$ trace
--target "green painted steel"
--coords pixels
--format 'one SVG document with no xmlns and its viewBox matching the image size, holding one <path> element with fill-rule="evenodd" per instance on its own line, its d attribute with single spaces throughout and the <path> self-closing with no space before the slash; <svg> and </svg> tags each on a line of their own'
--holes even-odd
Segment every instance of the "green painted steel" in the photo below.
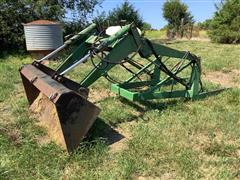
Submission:
<svg viewBox="0 0 240 180">
<path fill-rule="evenodd" d="M 82 31 L 75 35 L 71 38 L 66 41 L 65 44 L 75 44 L 79 45 L 77 44 L 84 42 L 89 36 L 89 35 L 93 34 L 97 32 L 96 25 L 95 23 L 94 23 L 90 25 L 86 28 L 82 30 Z"/>
<path fill-rule="evenodd" d="M 127 25 L 121 28 L 121 30 L 120 30 L 116 33 L 113 35 L 105 39 L 102 42 L 98 48 L 99 49 L 104 48 L 110 45 L 115 43 L 115 41 L 116 41 L 124 35 L 130 30 L 131 26 L 131 24 L 129 25 Z"/>
<path fill-rule="evenodd" d="M 92 45 L 85 42 L 82 43 L 75 49 L 73 53 L 69 56 L 68 57 L 61 66 L 59 66 L 57 70 L 56 70 L 59 74 L 68 68 L 73 64 L 85 56 L 88 51 L 88 50 L 91 46 Z"/>
<path fill-rule="evenodd" d="M 160 44 L 154 43 L 140 35 L 134 24 L 123 26 L 118 32 L 111 36 L 98 31 L 94 23 L 82 31 L 65 42 L 65 44 L 56 53 L 66 47 L 72 46 L 73 51 L 59 67 L 55 71 L 41 64 L 42 61 L 35 61 L 30 65 L 21 69 L 21 74 L 28 99 L 30 104 L 35 100 L 40 92 L 46 96 L 55 104 L 58 111 L 59 119 L 58 126 L 60 123 L 62 134 L 57 137 L 64 137 L 64 142 L 69 150 L 75 149 L 79 145 L 79 141 L 83 138 L 101 110 L 87 100 L 89 91 L 88 87 L 97 81 L 100 77 L 104 77 L 112 82 L 111 91 L 131 101 L 144 101 L 156 99 L 177 98 L 186 98 L 194 100 L 206 97 L 210 94 L 203 91 L 201 80 L 201 72 L 200 59 L 195 55 L 187 51 L 179 51 Z M 93 65 L 91 70 L 83 77 L 79 84 L 65 77 L 63 75 L 87 60 L 91 60 Z M 115 79 L 110 76 L 111 72 L 115 72 L 113 68 L 120 65 L 127 73 L 121 73 L 120 81 Z M 81 117 L 76 124 L 72 120 L 77 116 Z M 99 61 L 95 65 L 93 59 Z M 43 58 L 47 59 L 51 54 Z M 134 58 L 136 54 L 138 58 Z"/>
<path fill-rule="evenodd" d="M 96 55 L 107 51 L 105 57 L 100 58 L 100 62 L 92 68 L 92 70 L 84 77 L 80 83 L 80 85 L 87 88 L 95 82 L 101 77 L 105 77 L 110 80 L 111 80 L 107 72 L 114 67 L 123 64 L 124 60 L 134 67 L 138 69 L 136 72 L 132 72 L 132 75 L 122 82 L 120 83 L 112 83 L 111 90 L 116 94 L 132 101 L 137 101 L 164 98 L 172 98 L 183 97 L 195 99 L 201 94 L 203 97 L 200 79 L 201 73 L 200 61 L 197 56 L 187 51 L 181 51 L 164 46 L 165 45 L 155 43 L 141 36 L 134 25 L 133 23 L 122 27 L 118 32 L 111 36 L 107 37 L 107 36 L 97 32 L 96 25 L 94 24 L 77 34 L 74 39 L 73 44 L 78 45 L 75 49 L 57 70 L 57 74 L 64 71 L 89 53 L 90 53 L 92 58 L 98 55 Z M 180 60 L 171 70 L 163 61 L 164 58 L 176 58 Z M 134 60 L 128 57 L 133 53 L 136 53 L 148 63 L 138 65 Z M 189 69 L 189 71 L 184 78 L 179 76 L 185 69 Z M 144 74 L 150 78 L 150 79 L 142 81 L 139 76 Z M 167 86 L 171 87 L 170 90 L 163 89 Z M 126 66 L 122 66 L 127 70 L 131 72 Z M 180 89 L 174 89 L 174 86 L 178 86 Z M 138 89 L 142 87 L 142 91 Z"/>
<path fill-rule="evenodd" d="M 133 41 L 133 38 L 130 34 L 123 39 L 118 42 L 105 58 L 107 61 L 112 62 L 114 63 L 114 64 L 110 64 L 110 63 L 104 61 L 99 63 L 97 66 L 99 67 L 97 68 L 93 68 L 91 72 L 80 82 L 81 85 L 87 87 L 94 83 L 96 80 L 102 76 L 105 76 L 108 71 L 117 64 L 116 63 L 125 58 L 131 53 L 135 51 L 136 50 L 136 46 Z"/>
</svg>

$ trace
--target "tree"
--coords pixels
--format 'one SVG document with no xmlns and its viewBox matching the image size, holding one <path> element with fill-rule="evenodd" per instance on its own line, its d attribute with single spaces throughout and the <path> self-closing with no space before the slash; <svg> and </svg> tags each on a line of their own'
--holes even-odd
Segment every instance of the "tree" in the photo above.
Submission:
<svg viewBox="0 0 240 180">
<path fill-rule="evenodd" d="M 171 32 L 175 35 L 179 35 L 182 38 L 184 34 L 184 33 L 189 26 L 189 25 L 193 25 L 194 22 L 193 17 L 189 11 L 188 12 L 188 8 L 186 4 L 180 2 L 180 0 L 168 0 L 164 3 L 163 10 L 163 14 L 164 18 L 168 21 L 168 30 L 173 31 Z"/>
<path fill-rule="evenodd" d="M 105 11 L 104 11 L 100 13 L 98 11 L 97 14 L 93 19 L 92 21 L 97 24 L 98 28 L 102 30 L 108 27 L 109 26 L 109 22 Z"/>
<path fill-rule="evenodd" d="M 146 22 L 144 22 L 143 25 L 142 29 L 145 30 L 152 30 L 152 28 L 151 24 L 150 24 Z"/>
<path fill-rule="evenodd" d="M 210 29 L 211 19 L 206 19 L 205 21 L 201 22 L 200 22 L 196 25 L 202 30 L 209 30 Z"/>
<path fill-rule="evenodd" d="M 144 24 L 143 20 L 138 11 L 138 10 L 135 9 L 134 6 L 127 1 L 124 2 L 119 6 L 115 8 L 111 11 L 109 13 L 107 17 L 107 21 L 108 20 L 110 25 L 120 25 L 122 20 L 126 20 L 125 24 L 126 23 L 130 23 L 134 22 L 138 28 L 139 27 L 141 30 Z"/>
<path fill-rule="evenodd" d="M 212 41 L 220 43 L 240 43 L 240 1 L 238 0 L 226 0 L 215 6 L 217 7 L 217 11 L 216 11 L 212 20 L 210 24 L 210 29 L 208 33 Z"/>
<path fill-rule="evenodd" d="M 94 7 L 101 1 L 97 0 L 80 0 L 82 1 L 76 0 L 37 0 L 39 1 L 31 0 L 0 0 L 0 42 L 1 46 L 0 48 L 5 49 L 9 47 L 19 47 L 23 45 L 23 28 L 22 23 L 27 23 L 34 20 L 40 19 L 44 19 L 64 22 L 64 18 L 67 12 L 72 14 L 74 19 L 78 24 L 83 25 L 87 23 L 87 15 L 93 12 Z"/>
</svg>

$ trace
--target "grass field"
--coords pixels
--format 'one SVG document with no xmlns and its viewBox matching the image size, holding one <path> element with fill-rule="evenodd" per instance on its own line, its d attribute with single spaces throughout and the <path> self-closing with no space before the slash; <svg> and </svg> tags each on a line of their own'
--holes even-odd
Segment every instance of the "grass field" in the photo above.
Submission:
<svg viewBox="0 0 240 180">
<path fill-rule="evenodd" d="M 133 103 L 113 95 L 109 91 L 110 84 L 104 79 L 100 79 L 91 89 L 95 97 L 91 97 L 102 110 L 99 118 L 91 131 L 90 138 L 81 143 L 79 150 L 69 156 L 62 151 L 59 147 L 52 142 L 45 142 L 45 132 L 34 123 L 35 119 L 29 116 L 28 106 L 19 75 L 18 69 L 22 64 L 31 62 L 31 58 L 26 55 L 5 55 L 0 60 L 0 171 L 0 179 L 142 179 L 146 178 L 173 179 L 240 179 L 240 105 L 239 101 L 240 95 L 240 88 L 234 88 L 199 101 L 186 101 L 182 99 L 149 101 L 143 104 L 139 103 Z M 169 42 L 169 46 L 182 50 L 188 50 L 202 57 L 203 73 L 218 71 L 229 72 L 233 70 L 240 70 L 240 45 L 221 45 L 208 42 L 186 41 Z M 116 130 L 125 138 L 109 147 L 108 141 L 114 134 L 112 128 Z M 80 67 L 69 75 L 76 80 L 80 80 L 86 70 Z M 220 86 L 204 80 L 205 88 L 209 90 L 220 88 Z"/>
<path fill-rule="evenodd" d="M 167 39 L 166 33 L 167 31 L 163 29 L 159 30 L 150 30 L 145 32 L 145 34 L 148 38 L 153 39 Z M 198 40 L 206 40 L 204 41 L 208 40 L 208 38 L 207 31 L 203 30 L 198 31 L 194 30 L 193 30 L 192 34 L 192 38 L 194 41 L 197 37 Z M 185 39 L 186 41 L 186 38 Z"/>
</svg>

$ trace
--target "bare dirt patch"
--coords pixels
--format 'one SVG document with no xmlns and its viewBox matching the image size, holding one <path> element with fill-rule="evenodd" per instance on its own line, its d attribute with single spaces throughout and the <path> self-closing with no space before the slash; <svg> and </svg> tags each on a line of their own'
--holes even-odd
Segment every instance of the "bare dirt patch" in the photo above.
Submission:
<svg viewBox="0 0 240 180">
<path fill-rule="evenodd" d="M 127 149 L 127 141 L 131 138 L 131 134 L 126 130 L 124 130 L 121 128 L 115 128 L 114 131 L 115 131 L 122 135 L 122 138 L 120 140 L 116 141 L 109 146 L 110 147 L 110 151 L 114 153 L 123 151 L 123 150 Z"/>
<path fill-rule="evenodd" d="M 158 177 L 155 177 L 145 176 L 140 176 L 135 179 L 137 180 L 162 180 Z M 166 179 L 168 179 L 167 177 Z"/>
<path fill-rule="evenodd" d="M 215 130 L 217 131 L 212 132 L 211 136 L 206 132 L 198 133 L 190 137 L 191 140 L 189 144 L 191 149 L 192 149 L 197 152 L 200 159 L 201 159 L 202 163 L 198 170 L 204 176 L 200 179 L 217 179 L 218 171 L 220 170 L 213 164 L 216 162 L 220 161 L 222 157 L 221 157 L 216 154 L 214 154 L 219 152 L 217 151 L 221 151 L 225 152 L 221 144 L 230 145 L 234 145 L 236 142 L 233 141 L 224 135 L 224 133 L 219 130 Z M 231 159 L 237 157 L 237 155 L 233 155 L 238 153 L 238 151 L 237 151 L 232 155 Z M 215 149 L 214 146 L 216 147 L 216 145 L 219 145 L 219 149 Z M 207 152 L 212 149 L 212 153 Z M 214 153 L 215 150 L 216 152 Z"/>
<path fill-rule="evenodd" d="M 226 145 L 237 145 L 235 141 L 226 137 L 222 131 L 218 130 L 217 130 L 213 132 L 212 133 L 211 137 L 207 132 L 203 133 L 199 133 L 192 136 L 190 136 L 191 142 L 189 144 L 192 149 L 198 152 L 203 152 L 206 148 L 210 147 L 213 143 L 220 144 L 224 143 Z M 205 153 L 204 155 L 206 155 Z"/>
<path fill-rule="evenodd" d="M 127 142 L 131 139 L 132 139 L 131 127 L 135 125 L 136 122 L 132 122 L 134 121 L 130 122 L 127 122 L 123 123 L 118 127 L 112 128 L 115 133 L 109 133 L 108 136 L 112 142 L 113 143 L 109 143 L 110 151 L 110 152 L 115 153 L 121 152 L 127 149 L 128 147 L 128 146 Z M 116 136 L 115 138 L 113 134 L 117 134 L 121 136 L 121 139 Z"/>
<path fill-rule="evenodd" d="M 144 176 L 140 176 L 133 179 L 140 180 L 171 180 L 176 179 L 176 175 L 175 172 L 168 172 L 164 173 L 159 177 Z"/>
<path fill-rule="evenodd" d="M 232 70 L 228 72 L 217 71 L 213 72 L 210 72 L 203 75 L 203 78 L 206 80 L 216 84 L 220 84 L 222 86 L 227 88 L 236 87 L 240 88 L 240 70 Z"/>
<path fill-rule="evenodd" d="M 182 41 L 195 41 L 206 42 L 210 42 L 210 39 L 209 38 L 197 37 L 193 37 L 190 39 L 183 37 L 185 38 L 178 38 L 175 40 Z"/>
<path fill-rule="evenodd" d="M 18 129 L 14 128 L 15 129 L 12 129 L 8 132 L 7 133 L 8 138 L 13 144 L 17 146 L 21 144 L 22 138 L 20 131 Z"/>
<path fill-rule="evenodd" d="M 10 142 L 11 142 L 15 145 L 17 146 L 21 144 L 22 138 L 21 134 L 19 129 L 9 126 L 10 127 L 6 126 L 8 127 L 0 127 L 0 134 L 2 134 L 6 135 L 6 136 Z"/>
<path fill-rule="evenodd" d="M 108 97 L 114 97 L 117 95 L 107 90 L 104 90 L 100 89 L 102 90 L 96 89 L 90 89 L 89 96 L 89 101 L 94 102 L 92 103 L 96 103 Z"/>
</svg>

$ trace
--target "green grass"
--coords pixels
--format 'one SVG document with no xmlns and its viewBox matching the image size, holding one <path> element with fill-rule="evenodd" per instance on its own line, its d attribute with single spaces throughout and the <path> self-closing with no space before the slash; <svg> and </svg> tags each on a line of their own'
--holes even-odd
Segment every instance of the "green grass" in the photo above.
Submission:
<svg viewBox="0 0 240 180">
<path fill-rule="evenodd" d="M 145 36 L 151 39 L 167 39 L 166 32 L 167 34 L 167 31 L 162 29 L 160 30 L 149 30 L 145 32 Z M 203 30 L 199 31 L 200 32 L 196 31 L 193 31 L 192 36 L 194 38 L 204 39 L 208 39 L 207 31 Z"/>
<path fill-rule="evenodd" d="M 208 35 L 206 30 L 201 30 L 199 33 L 199 37 L 202 38 L 208 38 Z"/>
<path fill-rule="evenodd" d="M 216 44 L 204 41 L 183 41 L 177 40 L 173 42 L 169 42 L 168 46 L 181 50 L 188 51 L 190 51 L 195 54 L 201 57 L 202 61 L 203 69 L 203 71 L 208 72 L 206 71 L 220 70 L 229 71 L 232 69 L 240 69 L 240 55 L 239 51 L 240 49 L 240 45 Z M 166 32 L 163 30 L 159 30 L 161 31 L 146 31 L 145 35 L 146 37 L 154 40 L 160 43 L 164 43 L 162 39 L 166 39 L 166 35 L 165 37 Z M 200 37 L 206 38 L 206 31 L 200 31 Z"/>
<path fill-rule="evenodd" d="M 44 130 L 34 124 L 35 119 L 29 117 L 27 101 L 24 95 L 18 70 L 21 64 L 32 62 L 29 56 L 22 55 L 8 55 L 0 59 L 0 155 L 0 179 L 130 179 L 141 177 L 159 177 L 163 179 L 240 179 L 240 116 L 239 89 L 232 89 L 199 101 L 186 101 L 182 99 L 166 100 L 156 100 L 143 103 L 133 103 L 121 98 L 112 96 L 103 98 L 96 104 L 101 107 L 102 111 L 91 132 L 90 138 L 82 142 L 78 150 L 70 156 L 53 143 L 39 144 L 38 139 L 45 135 Z M 222 45 L 206 42 L 188 41 L 190 42 L 177 41 L 168 45 L 181 50 L 188 50 L 202 57 L 202 67 L 204 72 L 219 70 L 228 71 L 234 69 L 240 69 L 240 45 Z M 106 142 L 106 137 L 112 135 L 107 131 L 109 125 L 121 129 L 132 137 L 127 142 L 126 148 L 116 152 L 112 151 Z M 102 77 L 91 89 L 92 91 L 109 93 L 110 84 Z M 85 64 L 85 69 L 81 66 L 68 75 L 72 78 L 79 81 L 91 66 L 90 64 Z M 217 87 L 209 82 L 204 82 L 207 89 L 212 89 Z M 121 71 L 117 71 L 122 76 Z"/>
<path fill-rule="evenodd" d="M 166 39 L 167 38 L 166 35 L 166 30 L 150 30 L 145 32 L 145 36 L 149 38 L 150 39 Z"/>
<path fill-rule="evenodd" d="M 225 71 L 229 71 L 233 69 L 240 69 L 240 55 L 239 51 L 240 49 L 240 45 L 229 45 L 225 44 L 225 45 L 218 44 L 214 44 L 209 42 L 189 41 L 177 41 L 169 46 L 180 50 L 189 51 L 189 50 L 196 55 L 201 57 L 203 70 L 204 72 L 211 71 L 217 71 L 221 70 Z"/>
</svg>

